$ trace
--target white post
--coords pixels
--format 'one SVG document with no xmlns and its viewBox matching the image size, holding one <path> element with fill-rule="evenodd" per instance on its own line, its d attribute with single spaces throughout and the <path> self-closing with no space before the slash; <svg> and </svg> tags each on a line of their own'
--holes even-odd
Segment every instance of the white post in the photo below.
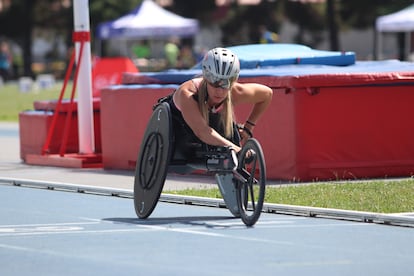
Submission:
<svg viewBox="0 0 414 276">
<path fill-rule="evenodd" d="M 91 61 L 91 54 L 90 41 L 86 41 L 84 45 L 79 70 L 77 82 L 78 112 L 79 147 L 79 153 L 84 154 L 94 153 L 95 149 L 94 140 L 93 107 L 92 96 L 92 84 Z M 74 0 L 74 32 L 84 32 L 89 34 L 90 30 L 89 15 L 89 7 L 88 0 Z M 80 52 L 80 42 L 76 42 L 76 60 L 78 60 Z"/>
</svg>

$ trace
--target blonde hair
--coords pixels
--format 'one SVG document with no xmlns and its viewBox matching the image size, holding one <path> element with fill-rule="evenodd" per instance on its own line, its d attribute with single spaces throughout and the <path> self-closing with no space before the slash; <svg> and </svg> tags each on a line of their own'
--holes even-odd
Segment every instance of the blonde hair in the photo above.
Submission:
<svg viewBox="0 0 414 276">
<path fill-rule="evenodd" d="M 219 114 L 219 123 L 223 126 L 224 132 L 224 136 L 227 138 L 233 138 L 233 130 L 234 114 L 233 105 L 232 105 L 230 88 L 228 94 L 223 103 L 223 110 Z M 207 86 L 207 82 L 204 78 L 199 86 L 198 93 L 198 106 L 203 118 L 209 123 L 209 108 L 207 104 L 208 95 Z"/>
</svg>

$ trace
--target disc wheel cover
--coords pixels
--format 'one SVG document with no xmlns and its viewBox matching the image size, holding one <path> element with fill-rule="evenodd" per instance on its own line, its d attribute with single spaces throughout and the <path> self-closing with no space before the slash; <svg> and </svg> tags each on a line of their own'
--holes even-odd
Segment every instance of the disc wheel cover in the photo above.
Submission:
<svg viewBox="0 0 414 276">
<path fill-rule="evenodd" d="M 168 169 L 169 161 L 171 157 L 172 139 L 171 120 L 171 116 L 168 104 L 164 103 L 158 106 L 154 111 L 150 119 L 141 144 L 136 166 L 134 184 L 134 205 L 136 214 L 140 218 L 146 218 L 151 215 L 157 204 L 163 188 Z"/>
</svg>

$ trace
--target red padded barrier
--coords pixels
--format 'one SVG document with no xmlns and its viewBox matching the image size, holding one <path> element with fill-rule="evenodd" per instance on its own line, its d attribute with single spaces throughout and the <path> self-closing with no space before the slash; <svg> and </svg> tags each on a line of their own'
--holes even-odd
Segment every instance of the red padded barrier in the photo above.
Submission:
<svg viewBox="0 0 414 276">
<path fill-rule="evenodd" d="M 318 95 L 308 96 L 303 90 L 294 92 L 297 97 L 295 101 L 296 129 L 297 175 L 302 179 L 344 179 L 410 175 L 414 173 L 414 124 L 411 119 L 414 113 L 410 103 L 414 100 L 413 88 L 408 86 L 394 87 L 381 86 L 377 87 L 352 88 L 348 87 L 320 88 Z"/>
<path fill-rule="evenodd" d="M 26 160 L 26 156 L 30 154 L 41 155 L 43 146 L 52 121 L 53 113 L 51 112 L 37 110 L 39 111 L 27 111 L 19 113 L 20 156 L 22 160 Z M 58 154 L 63 135 L 63 129 L 66 117 L 66 112 L 60 112 L 57 118 L 56 130 L 53 135 L 49 147 L 49 154 Z M 78 135 L 78 122 L 77 113 L 74 111 L 70 126 L 70 130 L 67 144 L 66 153 L 75 153 L 79 152 Z M 95 145 L 95 151 L 100 154 L 101 150 L 101 129 L 100 112 L 95 110 L 93 115 L 94 117 Z"/>
<path fill-rule="evenodd" d="M 172 92 L 173 88 L 150 89 L 136 89 L 124 87 L 125 88 L 109 88 L 101 90 L 101 121 L 104 125 L 101 130 L 102 141 L 103 164 L 104 168 L 119 169 L 135 169 L 136 161 L 140 144 L 149 119 L 152 112 L 152 107 L 157 99 Z"/>
<path fill-rule="evenodd" d="M 243 82 L 253 81 L 266 84 L 272 87 L 274 92 L 273 100 L 264 117 L 259 121 L 254 134 L 259 140 L 265 152 L 268 178 L 302 181 L 317 180 L 408 176 L 414 174 L 414 109 L 410 108 L 414 100 L 414 80 L 412 76 L 396 74 L 381 74 L 367 75 L 364 80 L 358 75 L 355 81 L 351 76 L 327 75 L 303 76 L 304 82 L 300 82 L 301 77 L 261 77 L 253 79 L 242 79 Z M 101 103 L 103 164 L 105 168 L 134 169 L 141 139 L 151 112 L 151 107 L 158 98 L 171 92 L 173 89 L 135 89 L 131 86 L 122 86 L 112 89 L 103 89 Z M 245 120 L 248 110 L 248 105 L 237 108 L 236 115 L 241 123 Z"/>
</svg>

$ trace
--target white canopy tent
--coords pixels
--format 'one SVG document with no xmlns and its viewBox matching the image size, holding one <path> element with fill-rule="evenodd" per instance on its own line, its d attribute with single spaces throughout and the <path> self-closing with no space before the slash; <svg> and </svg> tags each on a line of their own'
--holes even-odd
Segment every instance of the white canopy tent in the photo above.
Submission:
<svg viewBox="0 0 414 276">
<path fill-rule="evenodd" d="M 125 49 L 120 49 L 120 51 L 127 55 L 127 41 L 134 40 L 150 40 L 155 39 L 162 40 L 166 40 L 172 37 L 177 37 L 182 38 L 195 36 L 199 30 L 198 20 L 183 17 L 166 10 L 151 0 L 145 0 L 131 12 L 115 20 L 98 24 L 96 32 L 96 38 L 99 40 L 120 40 L 121 42 L 116 45 L 120 46 Z M 101 43 L 97 43 L 97 47 L 101 47 Z M 101 53 L 101 49 L 97 49 L 97 53 Z"/>
<path fill-rule="evenodd" d="M 139 6 L 130 13 L 119 18 L 113 21 L 101 23 L 97 28 L 97 36 L 99 39 L 122 38 L 140 38 L 144 39 L 157 38 L 167 38 L 171 36 L 186 37 L 195 35 L 198 31 L 198 21 L 196 20 L 182 17 L 162 8 L 151 0 L 144 0 Z"/>
<path fill-rule="evenodd" d="M 411 33 L 414 32 L 414 4 L 404 9 L 397 12 L 391 14 L 378 17 L 376 21 L 377 41 L 377 57 L 380 57 L 382 53 L 382 36 L 381 38 L 383 32 L 405 32 L 405 56 L 408 57 L 410 53 L 411 45 Z"/>
</svg>

